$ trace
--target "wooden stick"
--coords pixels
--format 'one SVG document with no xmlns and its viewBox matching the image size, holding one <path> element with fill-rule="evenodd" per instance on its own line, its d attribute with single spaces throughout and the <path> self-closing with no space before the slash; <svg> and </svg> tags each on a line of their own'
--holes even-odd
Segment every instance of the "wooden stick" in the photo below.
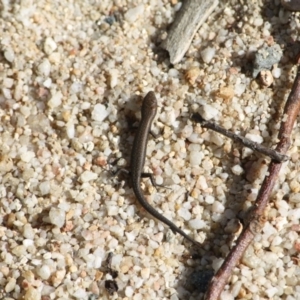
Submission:
<svg viewBox="0 0 300 300">
<path fill-rule="evenodd" d="M 199 28 L 206 20 L 213 11 L 218 4 L 219 0 L 184 0 L 181 8 L 177 14 L 166 39 L 162 42 L 161 47 L 165 49 L 169 52 L 171 64 L 177 64 L 183 57 L 188 49 L 195 34 Z"/>
<path fill-rule="evenodd" d="M 217 300 L 221 293 L 233 270 L 240 260 L 245 251 L 254 238 L 256 234 L 260 232 L 265 222 L 264 213 L 269 201 L 270 196 L 281 168 L 282 164 L 272 160 L 269 166 L 267 174 L 263 182 L 255 203 L 249 213 L 248 221 L 237 241 L 235 247 L 232 249 L 222 265 L 212 280 L 205 295 L 205 300 Z M 284 155 L 286 153 L 290 145 L 290 137 L 292 130 L 300 109 L 300 67 L 298 67 L 297 74 L 290 94 L 286 103 L 280 128 L 278 136 L 279 142 L 275 150 Z"/>
</svg>

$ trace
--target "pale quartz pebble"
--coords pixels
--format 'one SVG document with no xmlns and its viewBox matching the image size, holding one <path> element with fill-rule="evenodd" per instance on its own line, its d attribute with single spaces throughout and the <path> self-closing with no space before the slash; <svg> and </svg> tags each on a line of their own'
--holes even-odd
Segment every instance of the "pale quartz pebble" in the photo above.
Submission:
<svg viewBox="0 0 300 300">
<path fill-rule="evenodd" d="M 295 203 L 300 203 L 300 193 L 294 193 L 296 194 L 291 194 L 289 198 L 289 201 Z"/>
<path fill-rule="evenodd" d="M 12 249 L 12 253 L 18 257 L 24 256 L 26 253 L 26 247 L 24 245 L 20 245 L 18 246 L 17 246 Z"/>
<path fill-rule="evenodd" d="M 41 299 L 41 295 L 40 291 L 36 289 L 32 286 L 29 286 L 29 287 L 26 292 L 24 298 L 24 300 L 39 300 Z"/>
<path fill-rule="evenodd" d="M 110 216 L 114 216 L 118 215 L 119 211 L 119 207 L 118 206 L 110 205 L 106 207 L 107 211 L 107 214 Z"/>
<path fill-rule="evenodd" d="M 178 211 L 178 215 L 183 218 L 183 219 L 187 221 L 191 219 L 191 214 L 188 209 L 181 207 Z"/>
<path fill-rule="evenodd" d="M 193 219 L 188 222 L 190 227 L 197 230 L 199 229 L 203 229 L 206 225 L 205 221 L 201 220 L 198 217 L 197 219 Z"/>
<path fill-rule="evenodd" d="M 125 296 L 131 298 L 132 298 L 134 291 L 132 287 L 133 286 L 127 286 L 125 289 Z"/>
<path fill-rule="evenodd" d="M 15 289 L 16 283 L 16 279 L 14 278 L 9 278 L 8 282 L 5 287 L 4 289 L 6 293 L 10 293 L 11 292 Z"/>
<path fill-rule="evenodd" d="M 231 292 L 233 297 L 237 297 L 241 289 L 242 285 L 242 281 L 237 281 L 232 285 Z"/>
<path fill-rule="evenodd" d="M 265 292 L 267 295 L 269 299 L 273 298 L 278 291 L 278 288 L 276 287 L 272 287 L 267 289 L 266 288 Z"/>
<path fill-rule="evenodd" d="M 4 56 L 7 61 L 11 63 L 13 62 L 15 58 L 15 54 L 13 50 L 10 48 L 4 51 Z"/>
<path fill-rule="evenodd" d="M 3 79 L 3 87 L 7 88 L 11 88 L 13 86 L 14 82 L 15 81 L 11 78 L 7 77 Z"/>
<path fill-rule="evenodd" d="M 218 299 L 223 300 L 234 300 L 234 296 L 230 293 L 232 292 L 227 291 L 223 291 L 220 295 L 220 298 Z"/>
<path fill-rule="evenodd" d="M 26 151 L 28 152 L 23 153 L 20 155 L 20 159 L 24 162 L 28 163 L 29 162 L 35 157 L 35 153 L 31 151 Z"/>
<path fill-rule="evenodd" d="M 223 204 L 221 202 L 217 201 L 215 201 L 212 205 L 212 211 L 215 213 L 219 213 L 219 214 L 224 212 L 225 208 Z"/>
<path fill-rule="evenodd" d="M 200 114 L 205 120 L 209 120 L 215 118 L 218 114 L 218 110 L 214 107 L 212 105 L 206 104 L 207 105 L 203 105 L 200 109 Z"/>
<path fill-rule="evenodd" d="M 80 82 L 76 81 L 72 83 L 70 87 L 70 94 L 74 94 L 78 93 L 82 91 L 82 83 Z"/>
<path fill-rule="evenodd" d="M 136 239 L 136 234 L 133 232 L 128 232 L 130 233 L 126 232 L 125 233 L 127 240 L 127 241 L 132 242 Z"/>
<path fill-rule="evenodd" d="M 2 259 L 4 259 L 4 262 L 9 265 L 13 263 L 13 257 L 9 252 L 5 252 L 5 254 L 3 251 L 3 255 Z"/>
<path fill-rule="evenodd" d="M 80 181 L 83 183 L 97 179 L 98 175 L 95 173 L 91 171 L 90 171 L 87 170 L 83 172 L 80 176 Z"/>
<path fill-rule="evenodd" d="M 51 53 L 48 57 L 50 62 L 54 64 L 56 64 L 60 63 L 61 58 L 61 54 L 58 52 L 55 52 Z"/>
<path fill-rule="evenodd" d="M 259 135 L 248 133 L 244 136 L 254 142 L 259 143 L 259 144 L 263 142 L 263 137 Z"/>
<path fill-rule="evenodd" d="M 75 126 L 73 122 L 68 122 L 66 126 L 66 132 L 69 139 L 73 139 L 75 136 Z"/>
<path fill-rule="evenodd" d="M 168 74 L 169 76 L 174 78 L 178 78 L 180 73 L 179 72 L 177 69 L 171 68 L 170 70 L 169 68 Z"/>
<path fill-rule="evenodd" d="M 215 48 L 211 47 L 208 47 L 206 48 L 200 52 L 202 58 L 205 63 L 209 64 L 215 55 Z"/>
<path fill-rule="evenodd" d="M 159 75 L 161 71 L 160 70 L 159 68 L 155 66 L 155 67 L 150 68 L 150 70 L 151 74 L 155 77 Z"/>
<path fill-rule="evenodd" d="M 124 15 L 125 20 L 130 23 L 134 23 L 140 16 L 141 18 L 144 12 L 144 6 L 145 5 L 141 4 L 137 6 L 128 10 Z"/>
<path fill-rule="evenodd" d="M 42 195 L 44 195 L 42 196 L 49 194 L 50 192 L 50 182 L 48 181 L 43 181 L 45 182 L 41 182 L 39 185 L 39 187 L 41 194 Z"/>
<path fill-rule="evenodd" d="M 212 196 L 210 195 L 206 195 L 208 196 L 205 196 L 205 202 L 208 204 L 213 204 L 215 200 L 216 199 Z"/>
<path fill-rule="evenodd" d="M 73 293 L 73 297 L 75 297 L 77 299 L 86 299 L 87 297 L 87 291 L 86 293 L 85 289 L 79 288 Z"/>
<path fill-rule="evenodd" d="M 256 17 L 254 20 L 253 25 L 258 27 L 262 26 L 264 21 L 263 20 L 261 17 Z"/>
<path fill-rule="evenodd" d="M 51 207 L 49 214 L 50 223 L 60 228 L 63 227 L 63 226 L 65 222 L 65 212 L 59 208 Z"/>
<path fill-rule="evenodd" d="M 271 244 L 271 246 L 279 246 L 282 242 L 282 238 L 279 236 L 275 236 Z"/>
<path fill-rule="evenodd" d="M 63 96 L 61 92 L 60 91 L 57 91 L 53 92 L 51 97 L 47 104 L 50 108 L 54 108 L 60 106 L 62 102 L 62 96 Z"/>
<path fill-rule="evenodd" d="M 204 156 L 204 154 L 202 152 L 198 151 L 191 151 L 189 155 L 189 161 L 192 167 L 193 166 L 198 166 L 200 165 L 202 160 Z"/>
<path fill-rule="evenodd" d="M 281 74 L 281 69 L 277 67 L 275 68 L 273 68 L 272 73 L 272 74 L 274 78 L 280 78 Z"/>
<path fill-rule="evenodd" d="M 109 228 L 112 233 L 117 236 L 122 237 L 124 235 L 124 231 L 122 227 L 118 225 L 112 225 L 114 226 L 110 226 L 110 228 Z"/>
<path fill-rule="evenodd" d="M 81 103 L 81 108 L 82 110 L 86 110 L 90 108 L 91 105 L 90 102 L 85 102 Z"/>
<path fill-rule="evenodd" d="M 44 52 L 49 55 L 54 51 L 56 50 L 57 46 L 57 45 L 54 40 L 50 37 L 48 37 L 45 39 L 44 46 Z"/>
<path fill-rule="evenodd" d="M 206 179 L 203 175 L 200 175 L 197 182 L 197 187 L 203 190 L 205 190 L 209 187 L 208 186 Z"/>
<path fill-rule="evenodd" d="M 91 114 L 92 119 L 98 122 L 102 122 L 109 114 L 110 111 L 104 105 L 100 104 L 96 104 L 93 109 L 93 110 Z"/>
<path fill-rule="evenodd" d="M 220 147 L 221 146 L 224 144 L 224 140 L 221 135 L 214 132 L 211 132 L 210 137 L 210 141 L 214 143 L 215 144 Z"/>
<path fill-rule="evenodd" d="M 28 223 L 24 225 L 23 230 L 23 235 L 26 239 L 30 239 L 33 240 L 35 235 L 35 231 L 34 230 L 29 223 Z"/>
<path fill-rule="evenodd" d="M 50 88 L 52 84 L 52 79 L 50 78 L 48 78 L 43 82 L 43 86 L 47 88 Z"/>
<path fill-rule="evenodd" d="M 44 59 L 39 65 L 37 69 L 38 74 L 43 76 L 48 77 L 51 71 L 51 65 L 48 59 Z"/>
<path fill-rule="evenodd" d="M 141 270 L 141 277 L 144 279 L 148 279 L 150 275 L 150 268 L 144 268 L 142 269 Z"/>
<path fill-rule="evenodd" d="M 11 99 L 12 98 L 11 91 L 11 90 L 6 88 L 2 88 L 2 92 L 3 96 L 7 99 Z"/>
<path fill-rule="evenodd" d="M 288 216 L 290 220 L 298 222 L 300 218 L 300 208 L 295 209 L 289 210 L 288 215 Z"/>
<path fill-rule="evenodd" d="M 223 258 L 218 258 L 214 259 L 212 264 L 212 268 L 216 271 L 220 268 L 224 260 Z"/>
<path fill-rule="evenodd" d="M 111 89 L 112 88 L 114 88 L 118 83 L 119 72 L 118 69 L 112 69 L 110 70 L 109 71 L 109 77 L 110 81 L 109 81 Z"/>
<path fill-rule="evenodd" d="M 37 274 L 44 280 L 47 280 L 50 276 L 51 274 L 50 267 L 47 265 L 43 265 L 37 270 Z"/>
<path fill-rule="evenodd" d="M 241 175 L 244 171 L 242 167 L 240 165 L 236 165 L 231 168 L 231 169 L 233 173 L 233 174 L 237 175 Z"/>
</svg>

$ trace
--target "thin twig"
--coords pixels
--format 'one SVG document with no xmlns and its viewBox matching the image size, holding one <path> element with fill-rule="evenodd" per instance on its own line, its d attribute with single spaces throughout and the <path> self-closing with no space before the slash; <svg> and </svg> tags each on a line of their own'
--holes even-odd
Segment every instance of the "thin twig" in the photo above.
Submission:
<svg viewBox="0 0 300 300">
<path fill-rule="evenodd" d="M 222 265 L 212 280 L 206 293 L 205 300 L 217 300 L 230 276 L 235 266 L 237 265 L 246 249 L 252 241 L 255 235 L 261 231 L 265 220 L 264 217 L 264 212 L 268 202 L 269 198 L 274 186 L 279 172 L 282 165 L 282 163 L 278 163 L 272 160 L 269 166 L 268 173 L 263 182 L 254 206 L 249 214 L 248 224 L 246 225 L 238 239 L 234 248 L 232 249 Z M 285 106 L 283 118 L 278 136 L 279 142 L 276 148 L 277 151 L 285 155 L 290 145 L 290 135 L 294 124 L 300 109 L 300 66 L 298 69 L 297 74 L 292 89 Z"/>
<path fill-rule="evenodd" d="M 200 114 L 196 113 L 192 115 L 192 120 L 196 121 L 202 125 L 202 127 L 210 129 L 215 131 L 230 138 L 236 142 L 241 142 L 244 146 L 249 148 L 255 151 L 259 152 L 268 156 L 274 160 L 278 162 L 286 161 L 290 158 L 286 155 L 281 154 L 275 150 L 264 146 L 257 143 L 245 137 L 243 137 L 232 132 L 212 122 L 205 120 Z"/>
</svg>

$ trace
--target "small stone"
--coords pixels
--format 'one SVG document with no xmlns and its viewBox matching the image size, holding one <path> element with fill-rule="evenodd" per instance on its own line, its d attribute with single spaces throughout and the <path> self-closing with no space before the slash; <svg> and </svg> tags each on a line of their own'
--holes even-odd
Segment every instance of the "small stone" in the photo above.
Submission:
<svg viewBox="0 0 300 300">
<path fill-rule="evenodd" d="M 65 212 L 62 210 L 58 208 L 52 207 L 50 210 L 49 215 L 50 223 L 60 228 L 63 227 L 63 226 L 65 222 Z"/>
<path fill-rule="evenodd" d="M 211 105 L 205 104 L 207 105 L 203 105 L 200 110 L 200 114 L 205 120 L 209 120 L 215 118 L 218 114 L 218 110 Z"/>
<path fill-rule="evenodd" d="M 44 49 L 45 53 L 49 55 L 55 50 L 56 50 L 57 46 L 57 45 L 54 40 L 50 37 L 47 37 L 44 44 Z"/>
<path fill-rule="evenodd" d="M 126 21 L 130 23 L 134 23 L 137 19 L 143 15 L 144 11 L 144 5 L 142 4 L 140 5 L 139 5 L 134 8 L 129 9 L 125 14 L 124 17 Z"/>
<path fill-rule="evenodd" d="M 27 239 L 33 240 L 35 235 L 35 233 L 33 229 L 30 224 L 25 224 L 23 228 L 23 236 Z"/>
<path fill-rule="evenodd" d="M 41 294 L 38 290 L 31 286 L 30 285 L 26 292 L 24 298 L 24 300 L 40 300 L 41 298 Z"/>
<path fill-rule="evenodd" d="M 44 59 L 41 64 L 40 63 L 37 70 L 38 72 L 38 74 L 43 76 L 48 77 L 50 73 L 51 69 L 51 65 L 48 59 Z"/>
<path fill-rule="evenodd" d="M 27 152 L 21 154 L 20 157 L 22 161 L 27 163 L 31 161 L 31 158 L 32 160 L 35 156 L 35 153 L 31 151 L 27 151 Z"/>
<path fill-rule="evenodd" d="M 60 104 L 61 106 L 62 100 L 62 96 L 63 96 L 61 92 L 59 91 L 57 91 L 53 93 L 52 96 L 48 102 L 48 106 L 51 108 L 54 108 L 59 106 Z"/>
<path fill-rule="evenodd" d="M 203 60 L 206 64 L 209 64 L 213 58 L 215 54 L 215 48 L 212 47 L 208 47 L 206 48 L 200 53 Z"/>
<path fill-rule="evenodd" d="M 272 85 L 274 81 L 273 76 L 271 71 L 267 70 L 262 70 L 260 73 L 260 80 L 262 85 L 266 87 L 268 87 Z"/>
<path fill-rule="evenodd" d="M 8 293 L 12 292 L 15 288 L 16 284 L 16 279 L 14 278 L 9 278 L 8 282 L 5 287 L 5 292 Z"/>
<path fill-rule="evenodd" d="M 104 105 L 100 104 L 96 104 L 94 107 L 94 108 L 91 115 L 93 120 L 98 121 L 96 122 L 101 122 L 109 115 L 109 111 Z"/>
<path fill-rule="evenodd" d="M 49 181 L 45 181 L 41 183 L 40 182 L 39 187 L 42 196 L 49 194 L 50 192 L 50 183 Z"/>
<path fill-rule="evenodd" d="M 14 51 L 12 49 L 8 49 L 4 51 L 4 56 L 7 61 L 11 63 L 14 61 L 15 57 Z"/>
<path fill-rule="evenodd" d="M 40 277 L 44 280 L 46 280 L 50 277 L 51 273 L 50 269 L 48 265 L 42 265 L 38 270 L 37 272 Z"/>
<path fill-rule="evenodd" d="M 95 173 L 91 171 L 87 171 L 89 170 L 85 171 L 81 174 L 80 179 L 80 180 L 82 183 L 90 181 L 97 179 L 98 175 Z"/>
</svg>

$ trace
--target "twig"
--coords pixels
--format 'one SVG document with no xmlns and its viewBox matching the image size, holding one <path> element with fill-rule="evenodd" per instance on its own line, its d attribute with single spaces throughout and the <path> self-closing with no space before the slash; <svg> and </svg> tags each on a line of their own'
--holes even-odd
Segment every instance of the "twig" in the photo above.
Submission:
<svg viewBox="0 0 300 300">
<path fill-rule="evenodd" d="M 252 241 L 255 235 L 261 231 L 264 223 L 264 212 L 282 164 L 283 163 L 278 163 L 272 160 L 269 166 L 268 173 L 263 182 L 254 206 L 250 212 L 248 222 L 238 239 L 234 248 L 232 249 L 222 265 L 212 280 L 206 293 L 205 300 L 217 300 L 230 276 L 235 266 L 237 265 L 246 249 Z M 300 109 L 300 66 L 298 69 L 297 74 L 292 89 L 285 106 L 283 118 L 278 136 L 279 141 L 275 150 L 285 155 L 290 145 L 290 135 L 294 124 Z"/>
<path fill-rule="evenodd" d="M 192 115 L 192 120 L 193 120 L 199 123 L 205 128 L 211 129 L 217 132 L 230 138 L 236 142 L 241 142 L 244 146 L 249 148 L 253 150 L 264 154 L 269 157 L 278 162 L 286 161 L 290 158 L 286 155 L 284 155 L 279 153 L 275 150 L 264 146 L 257 143 L 245 137 L 243 137 L 232 132 L 212 122 L 204 120 L 200 114 L 197 113 Z"/>
<path fill-rule="evenodd" d="M 161 47 L 165 49 L 169 52 L 171 64 L 175 64 L 181 60 L 188 49 L 193 38 L 193 37 L 199 28 L 206 20 L 210 15 L 218 4 L 218 0 L 184 0 L 182 6 L 180 10 L 176 15 L 173 23 L 166 39 L 162 43 Z"/>
</svg>

